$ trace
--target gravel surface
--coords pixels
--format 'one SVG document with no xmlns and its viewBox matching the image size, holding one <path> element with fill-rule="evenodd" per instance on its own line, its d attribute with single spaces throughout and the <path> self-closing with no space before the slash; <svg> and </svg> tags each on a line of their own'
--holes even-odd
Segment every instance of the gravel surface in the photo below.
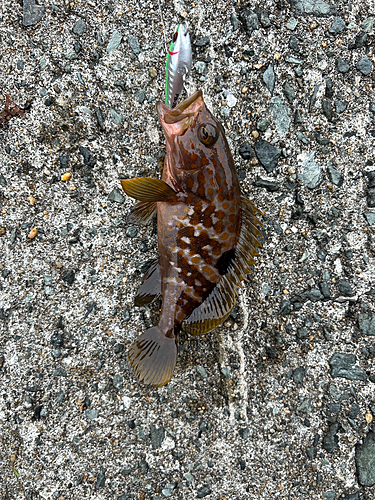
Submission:
<svg viewBox="0 0 375 500">
<path fill-rule="evenodd" d="M 375 103 L 374 6 L 372 1 L 294 0 L 241 2 L 161 0 L 167 43 L 176 24 L 185 18 L 191 25 L 193 64 L 189 92 L 202 88 L 209 108 L 223 121 L 235 159 L 243 191 L 264 214 L 265 241 L 256 267 L 240 293 L 235 310 L 222 327 L 200 339 L 182 335 L 179 360 L 171 383 L 155 390 L 137 384 L 129 370 L 126 355 L 129 344 L 156 321 L 160 304 L 136 309 L 132 303 L 143 274 L 157 254 L 156 221 L 143 228 L 126 223 L 133 202 L 120 190 L 120 177 L 160 176 L 159 160 L 165 155 L 164 139 L 155 111 L 155 102 L 164 98 L 165 41 L 157 2 L 48 0 L 15 2 L 3 0 L 0 15 L 0 229 L 0 499 L 214 499 L 370 500 L 375 498 L 375 245 Z M 24 118 L 7 110 L 5 95 L 26 112 Z"/>
</svg>

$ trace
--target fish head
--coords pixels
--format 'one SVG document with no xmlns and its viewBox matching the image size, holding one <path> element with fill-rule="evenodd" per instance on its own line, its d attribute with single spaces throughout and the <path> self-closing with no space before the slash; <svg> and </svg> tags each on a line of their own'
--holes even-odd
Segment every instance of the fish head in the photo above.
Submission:
<svg viewBox="0 0 375 500">
<path fill-rule="evenodd" d="M 172 109 L 159 102 L 157 106 L 157 112 L 167 140 L 167 159 L 166 166 L 168 170 L 163 178 L 179 185 L 184 191 L 193 192 L 199 188 L 198 184 L 206 183 L 202 181 L 195 182 L 198 177 L 202 180 L 202 174 L 207 180 L 207 187 L 210 183 L 210 178 L 226 164 L 230 171 L 234 169 L 232 157 L 225 136 L 224 130 L 221 124 L 212 114 L 204 103 L 202 91 L 197 92 Z"/>
</svg>

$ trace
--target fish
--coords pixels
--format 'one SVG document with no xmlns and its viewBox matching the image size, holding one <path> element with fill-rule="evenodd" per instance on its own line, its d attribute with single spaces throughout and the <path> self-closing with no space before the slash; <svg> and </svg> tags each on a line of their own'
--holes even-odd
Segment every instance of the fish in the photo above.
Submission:
<svg viewBox="0 0 375 500">
<path fill-rule="evenodd" d="M 157 112 L 166 140 L 166 155 L 161 179 L 144 177 L 122 180 L 121 185 L 127 195 L 138 200 L 131 214 L 132 222 L 147 223 L 157 211 L 157 227 L 159 256 L 150 266 L 135 297 L 135 305 L 142 306 L 157 298 L 162 297 L 162 306 L 158 324 L 146 330 L 130 346 L 128 353 L 129 366 L 139 381 L 147 385 L 160 386 L 167 384 L 171 379 L 177 362 L 178 340 L 182 328 L 191 335 L 202 335 L 212 330 L 222 323 L 232 311 L 241 282 L 250 273 L 262 241 L 261 224 L 257 217 L 261 213 L 252 202 L 242 196 L 233 158 L 228 145 L 223 127 L 206 106 L 201 89 L 173 109 L 158 101 Z"/>
<path fill-rule="evenodd" d="M 165 105 L 174 108 L 182 91 L 184 82 L 191 70 L 192 62 L 192 53 L 190 37 L 186 23 L 180 23 L 177 27 L 173 36 L 172 41 L 168 50 L 166 61 L 166 82 Z"/>
</svg>

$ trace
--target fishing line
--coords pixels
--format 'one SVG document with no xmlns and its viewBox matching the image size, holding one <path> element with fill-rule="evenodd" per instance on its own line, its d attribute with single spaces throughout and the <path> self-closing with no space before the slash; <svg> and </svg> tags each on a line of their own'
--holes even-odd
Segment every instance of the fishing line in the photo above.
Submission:
<svg viewBox="0 0 375 500">
<path fill-rule="evenodd" d="M 160 15 L 163 27 L 163 35 L 165 50 L 166 53 L 167 51 L 167 45 L 165 35 L 165 25 L 162 12 L 161 4 L 160 0 L 158 0 L 158 3 Z"/>
</svg>

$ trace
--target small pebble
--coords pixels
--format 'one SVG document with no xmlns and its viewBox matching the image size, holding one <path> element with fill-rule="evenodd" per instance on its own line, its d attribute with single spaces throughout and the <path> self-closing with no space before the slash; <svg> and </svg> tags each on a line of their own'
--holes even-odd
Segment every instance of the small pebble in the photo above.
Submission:
<svg viewBox="0 0 375 500">
<path fill-rule="evenodd" d="M 35 238 L 38 232 L 37 228 L 35 227 L 29 232 L 28 237 L 28 238 L 32 239 Z"/>
<path fill-rule="evenodd" d="M 27 201 L 31 204 L 29 205 L 34 206 L 36 200 L 35 199 L 33 196 L 29 196 L 27 199 Z"/>
<path fill-rule="evenodd" d="M 63 175 L 62 173 L 61 180 L 62 181 L 67 181 L 71 179 L 72 175 L 71 173 L 64 173 Z"/>
</svg>

